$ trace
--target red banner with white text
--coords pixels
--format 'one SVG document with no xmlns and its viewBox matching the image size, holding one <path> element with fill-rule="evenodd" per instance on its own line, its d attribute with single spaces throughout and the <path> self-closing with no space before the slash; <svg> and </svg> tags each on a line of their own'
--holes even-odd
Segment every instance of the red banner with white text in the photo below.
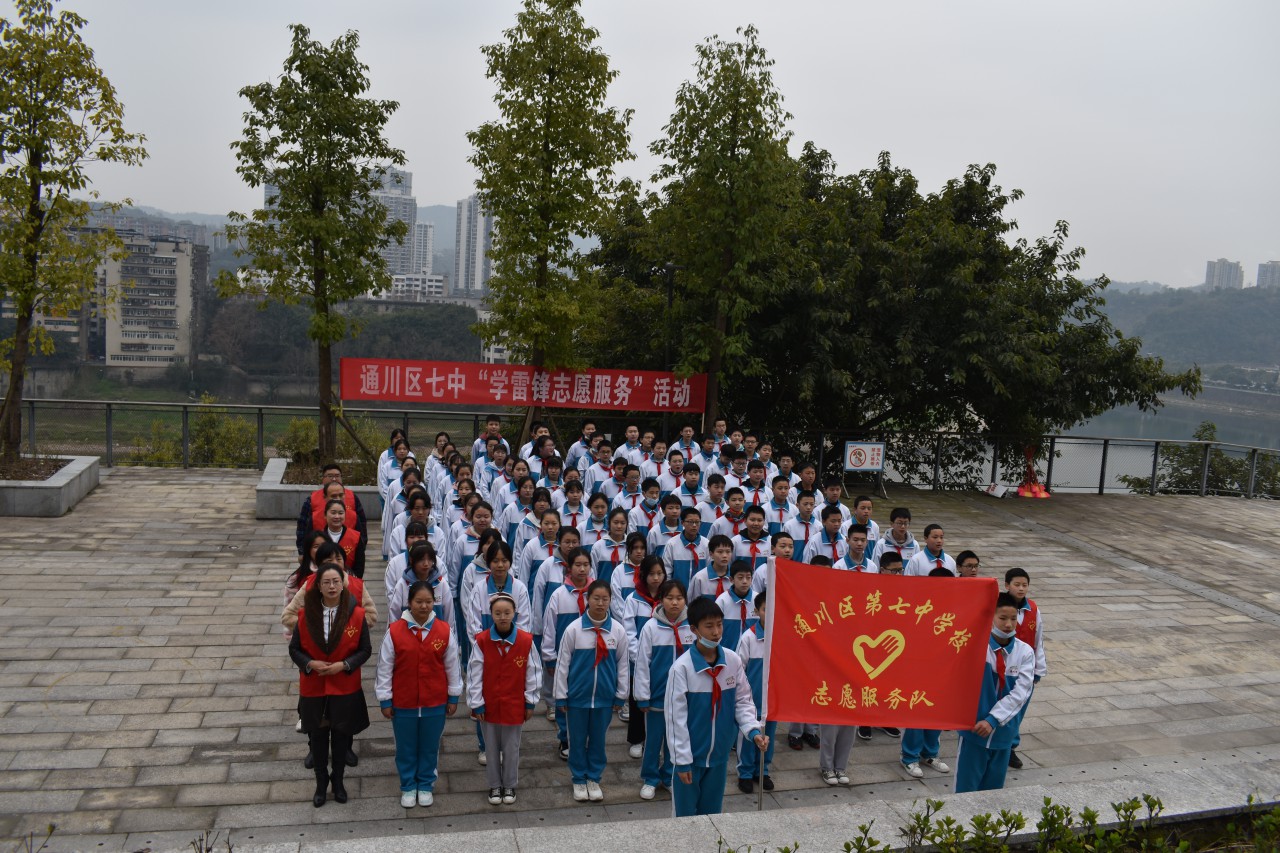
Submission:
<svg viewBox="0 0 1280 853">
<path fill-rule="evenodd" d="M 994 579 L 907 577 L 854 572 L 779 560 L 769 593 L 772 616 L 768 625 L 769 663 L 767 715 L 770 719 L 809 723 L 947 730 L 970 729 L 974 724 L 998 589 Z"/>
<path fill-rule="evenodd" d="M 477 363 L 359 358 L 340 359 L 340 399 L 348 401 L 374 401 L 457 404 L 479 406 L 532 406 L 599 410 L 699 412 L 705 409 L 706 374 L 698 374 L 682 378 L 671 372 L 632 370 L 548 370 L 526 366 Z"/>
</svg>

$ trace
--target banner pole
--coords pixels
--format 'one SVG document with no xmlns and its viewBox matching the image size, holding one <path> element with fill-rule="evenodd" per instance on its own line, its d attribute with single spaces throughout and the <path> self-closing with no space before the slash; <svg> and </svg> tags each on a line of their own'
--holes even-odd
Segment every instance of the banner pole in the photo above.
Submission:
<svg viewBox="0 0 1280 853">
<path fill-rule="evenodd" d="M 761 714 L 762 734 L 768 717 L 768 704 L 769 682 L 771 650 L 774 626 L 775 596 L 771 593 L 775 589 L 776 557 L 768 556 L 766 567 L 766 606 L 765 649 L 763 663 L 761 699 Z M 764 811 L 764 774 L 767 750 L 757 750 L 759 757 L 758 799 L 757 810 Z"/>
</svg>

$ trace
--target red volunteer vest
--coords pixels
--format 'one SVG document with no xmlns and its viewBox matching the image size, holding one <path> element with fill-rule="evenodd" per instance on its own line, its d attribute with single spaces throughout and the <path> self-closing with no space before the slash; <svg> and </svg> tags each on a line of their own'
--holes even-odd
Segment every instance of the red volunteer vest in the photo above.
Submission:
<svg viewBox="0 0 1280 853">
<path fill-rule="evenodd" d="M 392 679 L 392 703 L 397 708 L 412 709 L 445 705 L 448 700 L 448 679 L 444 664 L 449 638 L 449 626 L 443 619 L 436 617 L 424 640 L 419 640 L 405 620 L 399 619 L 389 628 L 389 639 L 394 645 L 395 657 Z"/>
<path fill-rule="evenodd" d="M 364 609 L 357 605 L 353 609 L 345 626 L 332 629 L 341 631 L 340 640 L 331 652 L 325 652 L 311 635 L 304 614 L 299 620 L 297 629 L 302 650 L 314 660 L 331 663 L 342 661 L 358 649 L 364 618 Z M 328 677 L 300 672 L 299 690 L 302 696 L 313 697 L 349 695 L 360 690 L 360 668 Z"/>
<path fill-rule="evenodd" d="M 318 489 L 311 494 L 310 500 L 312 525 L 312 530 L 324 530 L 327 526 L 325 519 L 325 501 L 322 490 Z M 355 493 L 347 488 L 343 495 L 343 502 L 346 509 L 347 517 L 352 527 L 356 522 Z"/>
<path fill-rule="evenodd" d="M 355 563 L 360 541 L 360 533 L 353 528 L 344 526 L 342 535 L 336 544 L 343 551 L 347 573 Z M 327 528 L 323 528 L 327 537 L 330 537 Z"/>
<path fill-rule="evenodd" d="M 522 725 L 525 721 L 525 684 L 526 668 L 532 655 L 532 634 L 516 628 L 515 642 L 511 645 L 493 640 L 490 630 L 475 634 L 476 645 L 483 658 L 483 677 L 482 688 L 485 705 L 485 720 L 496 725 Z M 506 649 L 505 655 L 500 648 Z"/>
<path fill-rule="evenodd" d="M 1038 619 L 1038 608 L 1034 601 L 1027 599 L 1027 607 L 1024 612 L 1020 610 L 1021 618 L 1015 633 L 1016 638 L 1024 642 L 1034 650 Z"/>
</svg>

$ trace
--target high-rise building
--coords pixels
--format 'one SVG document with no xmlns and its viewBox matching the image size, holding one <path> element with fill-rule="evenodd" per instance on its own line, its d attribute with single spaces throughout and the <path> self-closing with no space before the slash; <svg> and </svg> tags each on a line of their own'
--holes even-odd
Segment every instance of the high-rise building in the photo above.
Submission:
<svg viewBox="0 0 1280 853">
<path fill-rule="evenodd" d="M 389 273 L 396 275 L 415 274 L 421 272 L 415 265 L 415 254 L 417 211 L 417 203 L 412 191 L 412 173 L 391 167 L 387 171 L 381 190 L 374 193 L 374 197 L 388 209 L 388 219 L 403 221 L 408 229 L 401 244 L 393 240 L 381 251 Z"/>
<path fill-rule="evenodd" d="M 413 233 L 413 249 L 414 253 L 413 274 L 429 275 L 433 274 L 434 232 L 434 222 L 416 222 Z"/>
<path fill-rule="evenodd" d="M 105 317 L 105 362 L 108 367 L 152 368 L 163 369 L 177 362 L 190 362 L 193 357 L 195 315 L 198 291 L 206 284 L 198 278 L 207 277 L 207 247 L 199 247 L 186 240 L 173 237 L 150 237 L 134 232 L 117 232 L 125 244 L 126 256 L 121 260 L 106 258 L 99 268 L 99 294 L 120 288 L 119 302 Z"/>
<path fill-rule="evenodd" d="M 491 273 L 490 251 L 495 218 L 482 210 L 476 195 L 457 201 L 457 226 L 453 280 L 452 285 L 453 295 L 479 299 L 488 294 L 488 283 Z"/>
<path fill-rule="evenodd" d="M 1259 264 L 1256 283 L 1257 287 L 1269 287 L 1280 288 L 1280 261 L 1270 261 Z"/>
<path fill-rule="evenodd" d="M 1239 262 L 1229 261 L 1224 258 L 1220 258 L 1215 261 L 1207 261 L 1205 287 L 1210 290 L 1217 289 L 1243 289 L 1243 269 Z"/>
</svg>

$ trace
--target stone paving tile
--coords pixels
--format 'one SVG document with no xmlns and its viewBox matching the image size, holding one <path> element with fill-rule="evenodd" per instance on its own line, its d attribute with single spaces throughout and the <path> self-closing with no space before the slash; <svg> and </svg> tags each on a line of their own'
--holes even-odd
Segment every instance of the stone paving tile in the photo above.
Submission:
<svg viewBox="0 0 1280 853">
<path fill-rule="evenodd" d="M 102 849 L 183 848 L 200 829 L 232 828 L 238 838 L 285 843 L 505 827 L 545 827 L 670 814 L 665 793 L 651 804 L 638 800 L 638 763 L 626 758 L 622 725 L 610 727 L 605 806 L 572 806 L 564 764 L 554 757 L 551 727 L 538 716 L 526 728 L 520 804 L 497 813 L 483 801 L 484 774 L 476 762 L 470 723 L 456 718 L 446 727 L 436 807 L 406 811 L 398 808 L 389 729 L 379 717 L 357 743 L 362 765 L 347 772 L 351 803 L 312 808 L 304 739 L 291 730 L 297 691 L 278 622 L 282 578 L 292 566 L 292 523 L 252 519 L 254 472 L 116 470 L 70 515 L 53 520 L 7 519 L 0 532 L 0 635 L 0 799 L 0 833 L 36 828 L 54 819 L 68 838 L 101 838 Z M 1009 786 L 1075 779 L 1119 779 L 1243 755 L 1280 757 L 1280 624 L 1261 615 L 1280 612 L 1280 584 L 1268 558 L 1280 527 L 1280 506 L 1227 499 L 1060 495 L 1049 501 L 1017 501 L 896 489 L 893 500 L 876 502 L 881 519 L 892 505 L 910 505 L 918 524 L 943 523 L 951 553 L 972 546 L 992 577 L 1017 564 L 1028 568 L 1048 629 L 1049 677 L 1038 687 L 1024 729 L 1025 771 L 1010 774 Z M 947 791 L 948 779 L 905 780 L 897 766 L 898 743 L 877 734 L 871 743 L 858 742 L 850 762 L 855 787 L 835 792 L 820 783 L 814 751 L 778 750 L 768 809 L 924 797 Z M 1203 555 L 1222 549 L 1238 554 L 1232 576 L 1203 572 Z M 92 576 L 67 581 L 64 566 L 73 561 L 92 568 Z M 725 803 L 729 812 L 755 807 L 732 787 Z M 1186 529 L 1185 518 L 1214 519 L 1208 527 Z M 947 735 L 943 755 L 954 753 L 955 737 Z M 1176 527 L 1179 537 L 1148 535 Z"/>
</svg>

